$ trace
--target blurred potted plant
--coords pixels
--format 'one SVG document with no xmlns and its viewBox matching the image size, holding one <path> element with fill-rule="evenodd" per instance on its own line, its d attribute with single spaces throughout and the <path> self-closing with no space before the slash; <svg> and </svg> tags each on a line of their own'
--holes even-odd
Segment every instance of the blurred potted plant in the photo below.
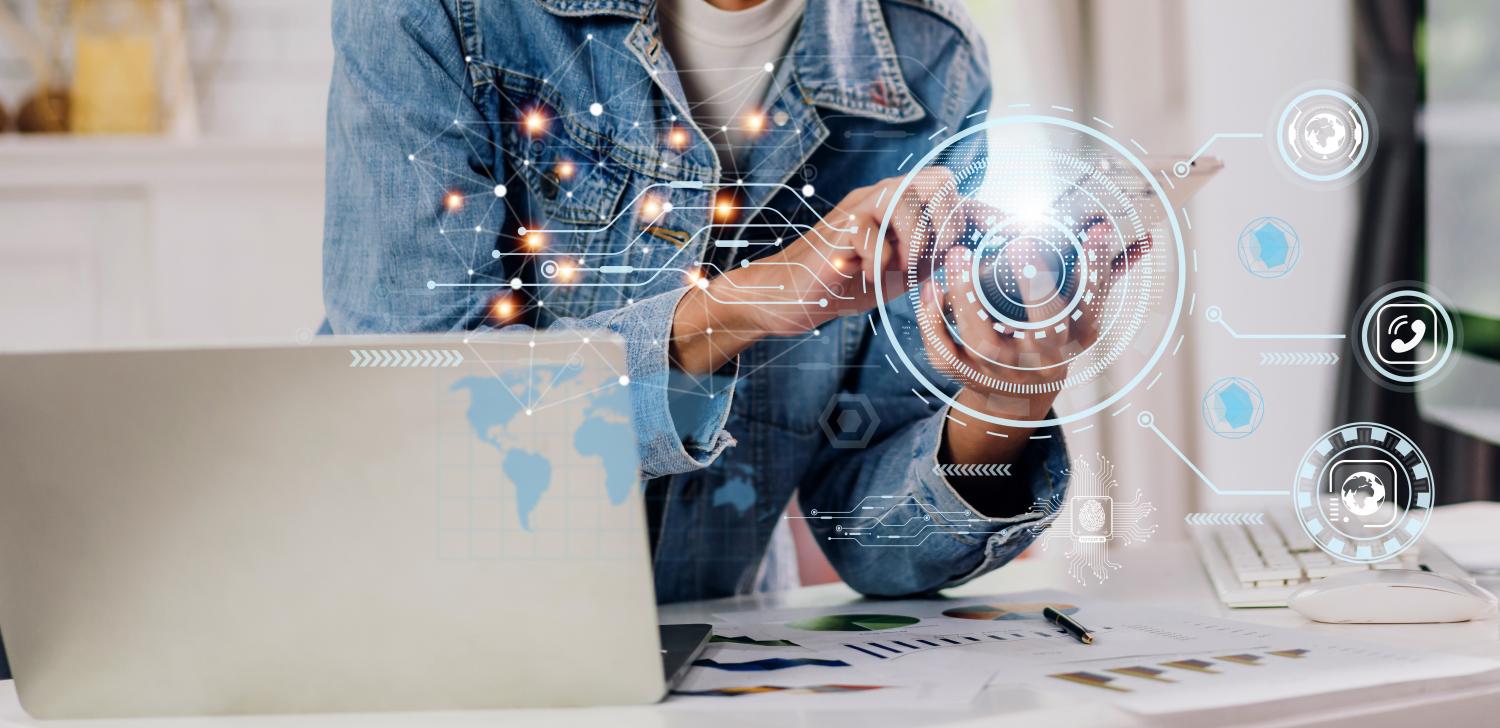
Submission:
<svg viewBox="0 0 1500 728">
<path fill-rule="evenodd" d="M 60 84 L 63 77 L 60 60 L 62 27 L 66 6 L 65 0 L 37 0 L 36 7 L 41 32 L 34 34 L 27 29 L 10 0 L 0 0 L 0 35 L 16 48 L 31 70 L 35 85 L 18 110 L 15 122 L 17 129 L 24 133 L 60 133 L 69 130 L 69 92 Z"/>
</svg>

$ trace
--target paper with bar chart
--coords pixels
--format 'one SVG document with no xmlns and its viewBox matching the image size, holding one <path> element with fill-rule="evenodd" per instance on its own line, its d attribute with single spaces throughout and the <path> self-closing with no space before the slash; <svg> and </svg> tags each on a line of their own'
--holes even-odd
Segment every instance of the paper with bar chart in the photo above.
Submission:
<svg viewBox="0 0 1500 728">
<path fill-rule="evenodd" d="M 1049 591 L 986 597 L 866 602 L 830 607 L 757 610 L 716 615 L 716 632 L 727 635 L 710 665 L 696 667 L 690 682 L 698 690 L 733 689 L 735 695 L 750 695 L 741 688 L 764 686 L 798 687 L 801 691 L 778 690 L 779 700 L 818 700 L 848 691 L 811 691 L 816 685 L 880 684 L 888 700 L 919 695 L 936 696 L 933 686 L 981 673 L 991 685 L 1023 686 L 1046 692 L 1066 692 L 1078 699 L 1107 702 L 1141 714 L 1169 714 L 1301 698 L 1340 691 L 1419 689 L 1422 682 L 1439 679 L 1483 679 L 1500 671 L 1500 661 L 1396 650 L 1323 635 L 1170 612 L 1080 600 L 1076 595 Z M 1093 645 L 1082 645 L 1040 616 L 1045 605 L 1070 613 L 1096 635 Z M 960 699 L 956 690 L 943 690 L 942 699 Z"/>
</svg>

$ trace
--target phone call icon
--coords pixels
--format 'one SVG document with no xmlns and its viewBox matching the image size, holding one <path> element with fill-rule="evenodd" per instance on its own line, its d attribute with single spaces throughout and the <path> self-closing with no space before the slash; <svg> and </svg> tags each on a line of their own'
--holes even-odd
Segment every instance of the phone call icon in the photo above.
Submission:
<svg viewBox="0 0 1500 728">
<path fill-rule="evenodd" d="M 1410 366 L 1427 364 L 1436 357 L 1439 347 L 1434 339 L 1438 313 L 1427 303 L 1405 302 L 1392 302 L 1381 306 L 1377 313 L 1377 355 L 1381 361 L 1389 364 Z M 1429 346 L 1421 346 L 1425 341 Z"/>
</svg>

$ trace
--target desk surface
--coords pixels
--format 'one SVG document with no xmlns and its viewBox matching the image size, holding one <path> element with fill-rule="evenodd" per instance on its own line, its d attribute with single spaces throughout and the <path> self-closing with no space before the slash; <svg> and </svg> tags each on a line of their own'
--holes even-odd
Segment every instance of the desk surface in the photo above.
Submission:
<svg viewBox="0 0 1500 728">
<path fill-rule="evenodd" d="M 1109 706 L 1015 688 L 990 687 L 966 710 L 950 712 L 900 711 L 818 713 L 696 711 L 670 705 L 589 709 L 219 718 L 78 722 L 89 728 L 169 726 L 173 728 L 281 728 L 292 725 L 384 727 L 407 726 L 463 727 L 476 726 L 696 726 L 710 720 L 719 728 L 839 723 L 870 728 L 889 726 L 992 724 L 994 716 L 1005 715 L 1010 725 L 1130 726 L 1147 724 L 1144 720 Z M 1096 599 L 1143 606 L 1170 605 L 1176 610 L 1273 626 L 1317 630 L 1395 646 L 1500 658 L 1500 624 L 1495 620 L 1439 625 L 1316 625 L 1285 609 L 1232 610 L 1219 603 L 1190 543 L 1154 542 L 1122 551 L 1124 571 L 1104 584 L 1081 589 L 1066 574 L 1055 554 L 1020 560 L 950 593 L 974 595 L 1049 589 L 1069 590 Z M 1388 703 L 1378 701 L 1352 705 L 1320 704 L 1316 712 L 1296 716 L 1261 714 L 1252 707 L 1237 710 L 1222 725 L 1402 726 L 1439 721 L 1451 725 L 1485 724 L 1500 714 L 1500 684 L 1454 693 L 1440 687 L 1416 697 Z M 705 622 L 712 613 L 742 608 L 833 605 L 854 599 L 856 594 L 840 584 L 769 595 L 667 606 L 661 610 L 662 622 Z M 1486 504 L 1436 513 L 1428 532 L 1439 541 L 1446 537 L 1470 539 L 1477 527 L 1493 534 L 1500 523 L 1500 505 Z M 70 723 L 32 721 L 20 710 L 11 683 L 0 683 L 0 726 L 58 726 Z"/>
</svg>

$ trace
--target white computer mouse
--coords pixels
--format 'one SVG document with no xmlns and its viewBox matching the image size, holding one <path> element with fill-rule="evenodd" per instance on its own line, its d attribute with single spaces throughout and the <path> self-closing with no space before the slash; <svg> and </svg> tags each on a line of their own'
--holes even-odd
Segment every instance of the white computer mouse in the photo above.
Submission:
<svg viewBox="0 0 1500 728">
<path fill-rule="evenodd" d="M 1467 582 L 1423 570 L 1370 570 L 1329 577 L 1303 587 L 1291 595 L 1288 606 L 1310 620 L 1331 623 L 1429 623 L 1458 622 L 1487 617 L 1496 610 L 1496 597 L 1488 591 Z"/>
</svg>

